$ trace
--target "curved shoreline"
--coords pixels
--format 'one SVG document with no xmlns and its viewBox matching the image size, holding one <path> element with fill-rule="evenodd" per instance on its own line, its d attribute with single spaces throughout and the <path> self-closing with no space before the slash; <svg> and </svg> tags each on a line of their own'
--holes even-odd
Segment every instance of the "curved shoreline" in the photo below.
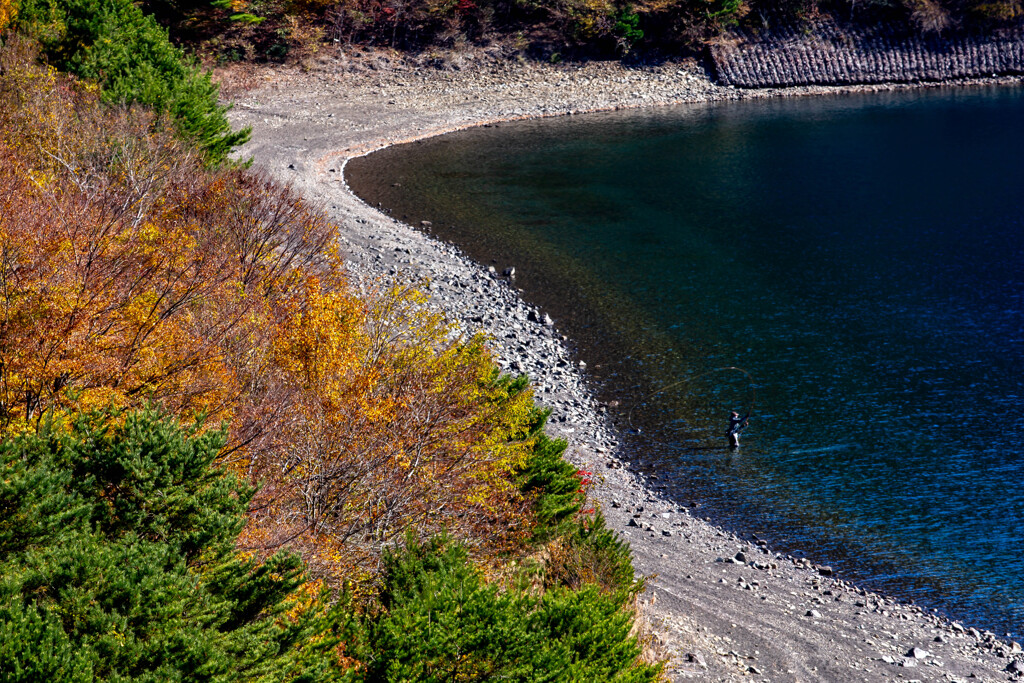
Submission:
<svg viewBox="0 0 1024 683">
<path fill-rule="evenodd" d="M 253 141 L 242 151 L 271 172 L 321 202 L 341 228 L 339 237 L 352 273 L 360 279 L 406 275 L 431 278 L 432 303 L 456 319 L 464 328 L 490 331 L 501 367 L 531 374 L 539 401 L 556 410 L 550 432 L 570 439 L 569 457 L 580 466 L 605 475 L 593 495 L 603 503 L 611 527 L 621 529 L 632 544 L 639 572 L 658 575 L 644 599 L 662 651 L 675 657 L 667 670 L 675 680 L 885 680 L 898 677 L 921 680 L 1002 679 L 1016 649 L 978 631 L 977 636 L 935 615 L 858 589 L 803 560 L 782 556 L 711 525 L 657 491 L 655 484 L 630 471 L 628 460 L 561 334 L 504 279 L 466 258 L 461 252 L 366 205 L 348 189 L 343 174 L 346 161 L 383 147 L 490 123 L 622 108 L 780 96 L 901 89 L 915 86 L 813 87 L 747 92 L 713 85 L 693 61 L 636 70 L 615 63 L 560 66 L 517 64 L 477 57 L 475 64 L 459 73 L 394 65 L 384 71 L 333 59 L 307 75 L 289 71 L 264 71 L 265 83 L 240 98 L 232 115 L 234 122 L 253 126 Z M 915 648 L 931 653 L 924 657 L 905 656 Z M 1020 82 L 1020 78 L 966 83 Z"/>
</svg>

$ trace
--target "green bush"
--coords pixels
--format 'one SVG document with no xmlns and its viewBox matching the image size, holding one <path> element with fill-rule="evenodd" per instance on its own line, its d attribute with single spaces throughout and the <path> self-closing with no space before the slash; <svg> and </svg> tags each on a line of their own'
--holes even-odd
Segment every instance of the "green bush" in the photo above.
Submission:
<svg viewBox="0 0 1024 683">
<path fill-rule="evenodd" d="M 489 584 L 468 562 L 466 549 L 440 536 L 420 545 L 410 537 L 404 550 L 386 555 L 379 611 L 365 619 L 366 646 L 375 654 L 365 670 L 365 681 L 488 681 L 493 680 L 541 682 L 579 681 L 640 682 L 656 680 L 661 667 L 644 665 L 637 660 L 640 651 L 635 638 L 629 636 L 633 621 L 619 597 L 604 594 L 594 586 L 578 591 L 555 589 L 539 597 Z"/>
<path fill-rule="evenodd" d="M 644 38 L 644 32 L 639 27 L 640 18 L 638 14 L 630 9 L 622 9 L 616 17 L 616 22 L 614 28 L 614 32 L 617 37 L 621 50 L 626 54 Z"/>
<path fill-rule="evenodd" d="M 636 580 L 629 545 L 620 539 L 616 532 L 608 528 L 602 514 L 598 511 L 592 515 L 578 519 L 573 528 L 562 537 L 552 546 L 545 574 L 545 583 L 549 586 L 563 586 L 576 589 L 589 585 L 596 586 L 607 593 L 621 596 L 623 600 L 643 590 L 644 582 Z"/>
<path fill-rule="evenodd" d="M 250 129 L 232 131 L 226 116 L 227 107 L 218 103 L 219 87 L 179 49 L 170 42 L 167 31 L 128 0 L 25 0 L 20 7 L 17 26 L 40 42 L 47 56 L 56 67 L 99 83 L 104 101 L 112 103 L 138 103 L 152 107 L 157 113 L 169 116 L 181 134 L 201 148 L 211 163 L 221 163 L 232 149 L 248 140 Z"/>
<path fill-rule="evenodd" d="M 410 536 L 403 550 L 384 554 L 379 599 L 363 606 L 361 615 L 344 600 L 329 608 L 323 594 L 303 592 L 304 571 L 296 556 L 280 554 L 260 563 L 239 554 L 235 545 L 253 491 L 212 464 L 224 443 L 224 432 L 202 433 L 153 412 L 90 414 L 61 430 L 43 428 L 39 434 L 8 439 L 0 445 L 0 683 L 39 681 L 388 681 L 610 681 L 640 683 L 656 680 L 661 667 L 641 664 L 628 604 L 635 586 L 627 548 L 606 528 L 600 515 L 580 518 L 580 475 L 560 458 L 565 443 L 540 438 L 528 481 L 547 511 L 547 534 L 559 531 L 561 547 L 571 549 L 594 578 L 580 581 L 550 580 L 542 595 L 529 587 L 506 589 L 488 583 L 468 559 L 466 548 L 442 536 L 419 544 Z M 539 430 L 546 414 L 538 412 L 534 427 Z"/>
<path fill-rule="evenodd" d="M 542 431 L 550 411 L 537 411 L 534 421 L 533 436 L 536 440 L 530 460 L 520 476 L 521 483 L 520 488 L 524 495 L 535 497 L 534 505 L 535 525 L 533 531 L 533 542 L 543 543 L 572 530 L 575 518 L 582 508 L 585 499 L 580 472 L 562 457 L 568 443 L 561 439 L 551 439 Z"/>
<path fill-rule="evenodd" d="M 46 430 L 39 436 L 18 437 L 0 445 L 0 681 L 145 681 L 168 680 L 217 681 L 346 680 L 332 653 L 340 620 L 316 594 L 300 609 L 293 598 L 305 579 L 298 558 L 280 553 L 261 564 L 240 555 L 233 547 L 252 491 L 211 465 L 225 439 L 222 433 L 199 435 L 151 412 L 83 417 L 65 435 Z"/>
<path fill-rule="evenodd" d="M 553 543 L 545 574 L 545 583 L 550 586 L 563 586 L 575 589 L 587 585 L 595 585 L 607 592 L 631 595 L 643 588 L 642 582 L 635 581 L 630 548 L 614 531 L 607 528 L 605 519 L 600 511 L 584 511 L 586 478 L 590 473 L 579 470 L 563 458 L 567 442 L 549 438 L 542 430 L 550 411 L 536 411 L 532 436 L 537 440 L 530 460 L 521 475 L 521 490 L 525 495 L 534 497 L 533 508 L 535 523 L 531 540 L 535 543 Z"/>
</svg>

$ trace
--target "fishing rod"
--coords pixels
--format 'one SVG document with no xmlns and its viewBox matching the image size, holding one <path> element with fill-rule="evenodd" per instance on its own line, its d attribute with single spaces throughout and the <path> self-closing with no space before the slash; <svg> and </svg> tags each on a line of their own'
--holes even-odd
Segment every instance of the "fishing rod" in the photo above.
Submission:
<svg viewBox="0 0 1024 683">
<path fill-rule="evenodd" d="M 702 378 L 715 373 L 727 371 L 735 371 L 743 373 L 749 381 L 751 394 L 747 412 L 748 417 L 753 415 L 757 402 L 756 384 L 750 372 L 738 366 L 724 366 L 726 367 L 715 368 L 694 376 L 688 377 L 665 386 L 647 395 L 631 407 L 627 415 L 627 422 L 630 428 L 640 434 L 640 430 L 635 427 L 632 422 L 633 413 L 639 405 L 645 405 L 648 400 L 653 397 L 680 385 L 694 382 Z"/>
</svg>

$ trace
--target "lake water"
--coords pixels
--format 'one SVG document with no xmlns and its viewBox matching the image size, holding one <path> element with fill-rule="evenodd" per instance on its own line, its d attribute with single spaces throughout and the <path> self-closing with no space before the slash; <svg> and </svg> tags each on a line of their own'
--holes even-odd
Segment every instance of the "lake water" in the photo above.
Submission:
<svg viewBox="0 0 1024 683">
<path fill-rule="evenodd" d="M 526 298 L 541 305 L 574 340 L 606 399 L 621 401 L 616 418 L 640 454 L 636 461 L 683 500 L 698 499 L 717 522 L 769 539 L 774 547 L 834 565 L 845 577 L 1001 633 L 1024 634 L 1024 126 L 1024 91 L 1018 88 L 936 90 L 692 106 L 505 124 L 392 148 L 348 164 L 348 180 L 359 194 L 415 224 L 424 219 L 483 264 L 514 265 Z M 754 415 L 737 452 L 724 447 L 728 410 L 751 409 Z"/>
</svg>

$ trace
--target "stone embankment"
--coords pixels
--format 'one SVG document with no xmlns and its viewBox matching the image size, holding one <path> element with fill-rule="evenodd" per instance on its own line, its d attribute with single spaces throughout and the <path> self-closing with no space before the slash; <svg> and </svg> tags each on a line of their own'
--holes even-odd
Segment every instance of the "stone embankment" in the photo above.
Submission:
<svg viewBox="0 0 1024 683">
<path fill-rule="evenodd" d="M 1016 28 L 989 35 L 959 34 L 923 35 L 906 26 L 886 24 L 871 27 L 842 25 L 827 19 L 811 26 L 785 26 L 755 33 L 750 31 L 736 33 L 710 46 L 709 51 L 716 78 L 721 84 L 747 88 L 811 85 L 835 85 L 931 81 L 1024 74 L 1024 29 Z"/>
</svg>

